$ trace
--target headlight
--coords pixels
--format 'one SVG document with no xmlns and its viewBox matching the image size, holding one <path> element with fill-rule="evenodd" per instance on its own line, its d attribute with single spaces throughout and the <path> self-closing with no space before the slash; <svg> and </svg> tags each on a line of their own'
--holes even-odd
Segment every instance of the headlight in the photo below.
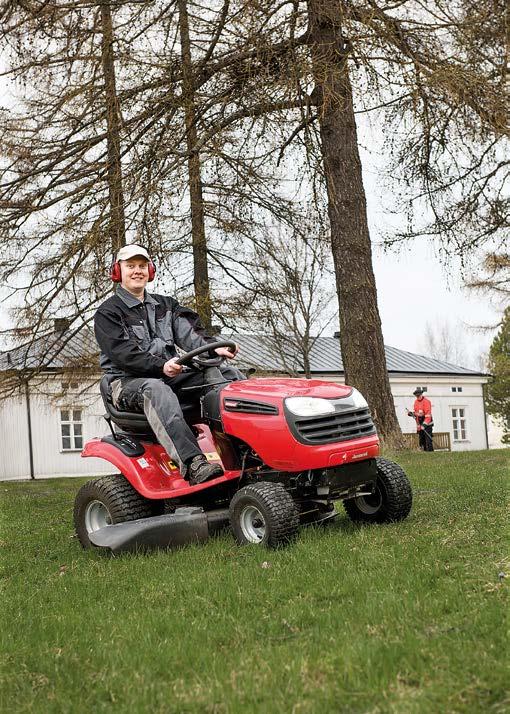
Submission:
<svg viewBox="0 0 510 714">
<path fill-rule="evenodd" d="M 360 392 L 356 389 L 352 387 L 352 392 L 349 396 L 349 400 L 352 401 L 354 408 L 368 408 L 367 402 Z"/>
<path fill-rule="evenodd" d="M 285 405 L 290 412 L 297 416 L 310 416 L 325 415 L 331 413 L 335 413 L 335 408 L 333 404 L 326 399 L 310 397 L 293 397 L 285 399 Z"/>
</svg>

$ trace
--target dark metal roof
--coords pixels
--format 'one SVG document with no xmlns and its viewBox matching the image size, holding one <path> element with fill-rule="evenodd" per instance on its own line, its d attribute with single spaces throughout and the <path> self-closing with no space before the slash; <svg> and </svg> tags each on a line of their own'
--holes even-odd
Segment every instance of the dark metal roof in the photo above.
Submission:
<svg viewBox="0 0 510 714">
<path fill-rule="evenodd" d="M 98 350 L 92 330 L 84 327 L 80 332 L 74 333 L 70 330 L 41 337 L 28 344 L 0 353 L 0 371 L 15 369 L 46 369 L 55 370 L 67 368 L 73 365 L 83 365 L 97 364 Z M 270 338 L 262 335 L 235 334 L 230 337 L 239 344 L 241 349 L 237 362 L 242 370 L 252 367 L 265 372 L 303 372 L 302 361 L 299 357 L 298 350 L 288 341 L 282 349 L 278 350 Z M 483 373 L 392 347 L 385 347 L 388 372 L 392 374 L 403 374 L 484 376 Z M 317 337 L 313 345 L 310 356 L 311 372 L 317 374 L 343 374 L 343 367 L 339 340 L 333 337 Z"/>
<path fill-rule="evenodd" d="M 26 343 L 17 347 L 0 353 L 0 371 L 28 369 L 33 370 L 49 369 L 54 370 L 68 368 L 74 365 L 79 366 L 89 365 L 91 360 L 97 364 L 98 348 L 92 331 L 88 328 L 83 328 L 78 332 L 69 329 L 63 332 L 55 332 Z"/>
<path fill-rule="evenodd" d="M 290 369 L 299 372 L 303 371 L 302 362 L 289 342 L 285 349 L 286 355 L 284 360 L 279 350 L 272 346 L 271 340 L 267 337 L 260 335 L 244 335 L 236 334 L 231 337 L 240 345 L 239 363 L 241 367 L 253 367 L 266 371 L 275 371 L 284 372 Z M 385 346 L 385 350 L 388 372 L 395 374 L 409 374 L 478 375 L 482 377 L 482 373 L 428 357 L 408 352 L 389 346 Z M 311 372 L 318 374 L 338 374 L 344 371 L 342 360 L 339 339 L 332 337 L 317 337 L 311 350 L 310 357 Z"/>
</svg>

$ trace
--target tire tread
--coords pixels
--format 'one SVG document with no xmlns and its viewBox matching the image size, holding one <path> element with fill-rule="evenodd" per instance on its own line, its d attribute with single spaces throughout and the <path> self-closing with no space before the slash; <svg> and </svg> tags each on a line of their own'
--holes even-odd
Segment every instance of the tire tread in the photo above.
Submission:
<svg viewBox="0 0 510 714">
<path fill-rule="evenodd" d="M 89 501 L 97 499 L 103 501 L 108 508 L 113 523 L 117 523 L 145 518 L 162 513 L 162 502 L 148 499 L 139 494 L 122 474 L 104 476 L 87 482 L 79 490 L 76 496 L 73 515 L 74 523 L 77 535 L 83 547 L 90 547 L 90 542 L 86 531 L 84 519 L 84 509 Z"/>
<path fill-rule="evenodd" d="M 290 542 L 296 536 L 299 526 L 299 514 L 293 499 L 281 483 L 259 482 L 242 488 L 233 497 L 230 507 L 231 524 L 235 519 L 235 512 L 237 505 L 247 497 L 258 499 L 270 515 L 271 525 L 266 543 L 269 547 L 274 548 Z M 234 534 L 238 543 L 244 544 L 242 538 L 233 525 Z"/>
<path fill-rule="evenodd" d="M 344 508 L 351 521 L 375 522 L 380 523 L 395 522 L 403 520 L 409 515 L 412 504 L 412 487 L 406 474 L 398 464 L 381 457 L 377 457 L 378 482 L 384 488 L 385 502 L 378 512 L 374 514 L 366 514 L 359 510 L 354 498 L 344 501 Z"/>
</svg>

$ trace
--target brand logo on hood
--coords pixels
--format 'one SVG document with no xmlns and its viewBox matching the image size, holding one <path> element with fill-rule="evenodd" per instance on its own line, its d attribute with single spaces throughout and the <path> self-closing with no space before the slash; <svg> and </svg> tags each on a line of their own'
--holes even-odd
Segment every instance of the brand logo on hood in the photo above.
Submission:
<svg viewBox="0 0 510 714">
<path fill-rule="evenodd" d="M 351 458 L 351 460 L 353 460 L 367 457 L 368 456 L 368 452 L 366 451 L 363 452 L 354 454 Z"/>
</svg>

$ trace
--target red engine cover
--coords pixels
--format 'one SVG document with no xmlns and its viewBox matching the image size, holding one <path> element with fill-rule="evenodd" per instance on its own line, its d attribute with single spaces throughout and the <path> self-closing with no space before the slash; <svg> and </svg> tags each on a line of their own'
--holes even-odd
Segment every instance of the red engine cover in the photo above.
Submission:
<svg viewBox="0 0 510 714">
<path fill-rule="evenodd" d="M 377 434 L 333 443 L 308 445 L 299 442 L 291 433 L 284 414 L 283 402 L 286 397 L 301 396 L 336 399 L 348 396 L 352 390 L 349 386 L 316 380 L 296 379 L 257 379 L 233 382 L 225 387 L 220 393 L 222 422 L 226 433 L 237 437 L 248 443 L 267 465 L 271 468 L 294 472 L 310 469 L 324 468 L 375 457 L 379 452 L 379 442 Z M 224 407 L 224 400 L 234 400 L 238 398 L 277 406 L 278 414 L 260 414 L 226 411 Z"/>
</svg>

